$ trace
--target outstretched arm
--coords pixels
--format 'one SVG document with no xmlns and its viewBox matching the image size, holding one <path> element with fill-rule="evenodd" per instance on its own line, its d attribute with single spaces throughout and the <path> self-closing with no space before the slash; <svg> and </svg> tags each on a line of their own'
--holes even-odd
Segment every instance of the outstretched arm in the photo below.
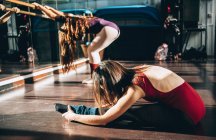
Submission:
<svg viewBox="0 0 216 140">
<path fill-rule="evenodd" d="M 8 11 L 8 12 L 4 14 L 4 15 L 0 17 L 0 24 L 2 24 L 6 22 L 10 19 L 12 13 L 13 15 L 13 12 L 12 11 Z"/>
<path fill-rule="evenodd" d="M 70 121 L 74 121 L 86 124 L 93 125 L 105 125 L 112 121 L 116 119 L 126 112 L 136 101 L 144 96 L 144 94 L 143 90 L 139 89 L 139 87 L 136 86 L 130 87 L 127 92 L 123 97 L 119 99 L 117 103 L 106 112 L 105 114 L 101 115 L 81 115 L 73 113 L 69 106 L 68 111 L 69 112 L 64 113 L 62 116 L 66 118 L 66 119 Z"/>
<path fill-rule="evenodd" d="M 4 14 L 3 16 L 0 17 L 0 24 L 2 24 L 8 21 L 10 18 L 12 13 L 13 14 L 15 11 L 16 13 L 19 13 L 20 9 L 16 7 L 12 8 L 13 9 L 13 11 L 9 11 Z M 0 4 L 0 10 L 5 11 L 6 10 L 6 7 L 3 5 Z M 13 12 L 14 11 L 14 12 Z"/>
<path fill-rule="evenodd" d="M 50 10 L 54 13 L 59 16 L 65 16 L 63 17 L 67 16 L 71 16 L 69 17 L 75 16 L 73 14 L 69 13 L 65 13 L 57 10 L 49 6 L 43 6 L 46 8 Z"/>
<path fill-rule="evenodd" d="M 56 16 L 59 16 L 57 14 L 43 6 L 37 3 L 33 3 L 31 4 L 35 5 L 36 9 L 41 10 L 42 13 L 46 15 L 53 20 L 55 20 Z"/>
<path fill-rule="evenodd" d="M 40 10 L 46 15 L 52 19 L 55 20 L 57 16 L 70 17 L 74 17 L 76 16 L 70 13 L 65 13 L 57 10 L 49 6 L 43 6 L 37 3 L 31 3 L 37 7 L 35 8 Z"/>
</svg>

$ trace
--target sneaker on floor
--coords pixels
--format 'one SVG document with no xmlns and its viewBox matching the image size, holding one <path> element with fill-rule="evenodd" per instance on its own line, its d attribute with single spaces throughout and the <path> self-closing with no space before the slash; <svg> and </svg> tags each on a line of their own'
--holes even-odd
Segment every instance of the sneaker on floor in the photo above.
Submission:
<svg viewBox="0 0 216 140">
<path fill-rule="evenodd" d="M 84 84 L 93 84 L 93 79 L 91 78 L 87 79 L 86 79 L 81 82 Z"/>
</svg>

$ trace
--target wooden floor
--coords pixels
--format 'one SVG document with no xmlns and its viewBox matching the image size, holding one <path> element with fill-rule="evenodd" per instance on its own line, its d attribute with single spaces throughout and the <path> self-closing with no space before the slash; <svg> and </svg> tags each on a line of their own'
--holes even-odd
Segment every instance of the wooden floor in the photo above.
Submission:
<svg viewBox="0 0 216 140">
<path fill-rule="evenodd" d="M 184 61 L 174 62 L 145 62 L 123 61 L 128 66 L 134 66 L 142 63 L 159 65 L 170 69 L 182 76 L 187 81 L 199 92 L 205 103 L 207 113 L 205 117 L 199 125 L 193 129 L 189 128 L 180 129 L 168 128 L 169 127 L 160 128 L 149 126 L 138 126 L 121 124 L 117 126 L 109 127 L 100 127 L 84 125 L 79 123 L 68 122 L 62 118 L 60 113 L 54 111 L 54 103 L 60 103 L 77 105 L 82 104 L 89 106 L 94 106 L 94 102 L 91 91 L 92 87 L 89 85 L 80 84 L 82 80 L 89 76 L 89 70 L 87 66 L 83 66 L 77 70 L 77 74 L 73 72 L 66 75 L 55 75 L 33 84 L 26 84 L 25 86 L 9 92 L 0 96 L 0 140 L 10 140 L 14 139 L 19 140 L 48 139 L 52 140 L 81 139 L 128 139 L 132 140 L 137 139 L 149 139 L 147 140 L 156 139 L 165 140 L 169 139 L 191 140 L 199 140 L 216 139 L 216 65 L 214 60 L 209 60 L 205 62 L 188 62 Z"/>
</svg>

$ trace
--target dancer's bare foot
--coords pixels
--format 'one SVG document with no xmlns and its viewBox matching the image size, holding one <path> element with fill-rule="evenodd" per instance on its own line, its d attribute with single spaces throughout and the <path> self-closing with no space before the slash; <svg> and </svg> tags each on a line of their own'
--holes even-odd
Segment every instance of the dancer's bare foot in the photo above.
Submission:
<svg viewBox="0 0 216 140">
<path fill-rule="evenodd" d="M 87 79 L 86 79 L 81 82 L 84 84 L 93 84 L 93 79 L 91 78 Z"/>
</svg>

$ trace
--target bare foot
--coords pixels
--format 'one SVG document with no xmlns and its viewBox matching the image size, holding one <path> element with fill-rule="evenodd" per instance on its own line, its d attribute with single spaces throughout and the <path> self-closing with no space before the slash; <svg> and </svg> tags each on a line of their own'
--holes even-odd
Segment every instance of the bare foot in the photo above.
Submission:
<svg viewBox="0 0 216 140">
<path fill-rule="evenodd" d="M 91 78 L 87 79 L 86 79 L 81 82 L 84 84 L 93 84 L 93 79 Z"/>
</svg>

